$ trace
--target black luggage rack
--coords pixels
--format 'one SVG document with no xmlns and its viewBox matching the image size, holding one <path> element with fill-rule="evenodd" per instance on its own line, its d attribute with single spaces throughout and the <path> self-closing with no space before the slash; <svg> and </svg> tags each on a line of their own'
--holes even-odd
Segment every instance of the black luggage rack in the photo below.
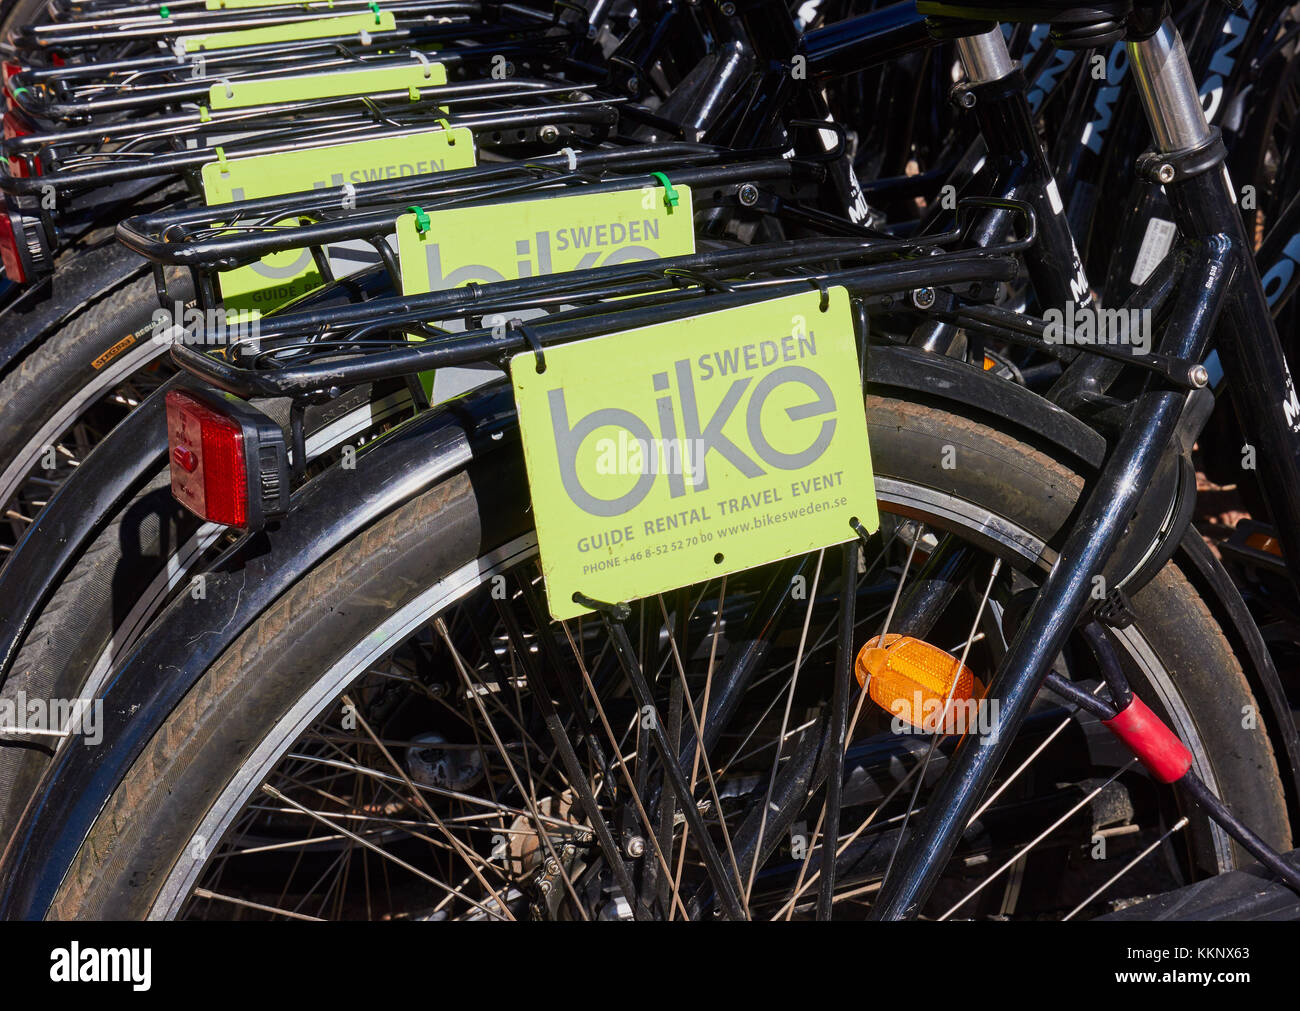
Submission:
<svg viewBox="0 0 1300 1011">
<path fill-rule="evenodd" d="M 904 239 L 875 234 L 844 220 L 840 235 L 810 233 L 801 239 L 716 249 L 668 258 L 480 284 L 414 295 L 383 295 L 348 304 L 325 304 L 310 294 L 259 322 L 252 337 L 238 331 L 218 347 L 196 347 L 184 338 L 173 345 L 172 355 L 179 367 L 228 392 L 244 397 L 289 396 L 302 403 L 331 397 L 348 387 L 384 379 L 408 378 L 430 369 L 487 362 L 502 366 L 512 354 L 531 349 L 544 366 L 544 347 L 811 290 L 821 291 L 824 311 L 830 286 L 846 286 L 856 301 L 860 339 L 865 339 L 868 312 L 917 315 L 909 294 L 921 288 L 949 287 L 959 297 L 972 327 L 1001 333 L 1000 312 L 988 305 L 1001 285 L 1022 275 L 1019 253 L 1034 243 L 1037 232 L 1033 209 L 1018 201 L 976 199 L 961 202 L 956 228 L 940 234 Z M 272 236 L 259 229 L 249 235 L 177 234 L 186 254 L 166 250 L 172 244 L 157 235 L 143 242 L 139 218 L 120 226 L 121 239 L 137 251 L 170 263 L 215 256 L 230 264 L 264 252 Z M 966 211 L 993 206 L 1021 216 L 1025 235 L 994 247 L 948 250 L 964 236 Z M 275 237 L 276 249 L 303 245 L 299 231 L 342 225 L 351 232 L 316 233 L 312 241 L 334 241 L 346 234 L 374 239 L 388 273 L 396 277 L 397 265 L 381 233 L 391 228 L 392 210 L 306 227 Z M 684 183 L 738 186 L 783 163 L 783 159 L 679 169 L 674 174 Z M 466 180 L 449 184 L 448 203 L 482 202 L 485 196 Z M 1005 334 L 1007 340 L 1058 353 L 1040 337 L 1022 329 Z M 580 182 L 570 174 L 532 182 L 547 187 Z M 653 148 L 629 154 L 630 159 L 651 156 L 662 166 L 664 153 Z M 524 323 L 516 317 L 538 309 L 550 315 Z M 449 332 L 439 324 L 461 320 L 464 332 Z M 605 179 L 591 185 L 627 188 L 627 182 Z M 152 215 L 152 230 L 176 215 Z M 642 176 L 642 184 L 660 185 L 662 179 Z"/>
<path fill-rule="evenodd" d="M 183 55 L 153 55 L 24 69 L 9 78 L 10 107 L 34 126 L 93 122 L 96 117 L 132 118 L 153 115 L 160 110 L 185 104 L 205 104 L 211 86 L 301 74 L 407 66 L 411 59 L 442 65 L 450 79 L 474 71 L 486 78 L 502 59 L 511 78 L 561 67 L 579 74 L 578 80 L 598 81 L 596 69 L 572 61 L 566 53 L 574 34 L 561 27 L 520 37 L 519 27 L 492 23 L 477 23 L 460 26 L 435 26 L 412 35 L 399 51 L 367 45 L 355 38 L 328 41 L 306 40 L 226 49 Z"/>
<path fill-rule="evenodd" d="M 325 247 L 349 241 L 364 241 L 376 250 L 394 291 L 401 285 L 396 260 L 388 241 L 398 217 L 416 207 L 429 212 L 454 206 L 555 196 L 579 188 L 588 193 L 652 186 L 672 198 L 675 184 L 693 188 L 696 214 L 713 205 L 745 206 L 757 214 L 768 214 L 813 234 L 884 238 L 871 230 L 801 203 L 800 195 L 824 180 L 824 161 L 837 155 L 836 150 L 811 158 L 783 158 L 776 149 L 744 152 L 708 145 L 674 142 L 655 144 L 606 145 L 592 149 L 564 151 L 516 162 L 488 164 L 421 176 L 322 188 L 303 193 L 197 207 L 175 208 L 132 216 L 118 225 L 118 239 L 154 264 L 160 299 L 165 307 L 174 301 L 166 290 L 164 264 L 190 268 L 201 309 L 216 306 L 215 277 L 218 272 L 249 264 L 273 253 L 311 249 L 323 278 L 331 280 Z"/>
<path fill-rule="evenodd" d="M 502 32 L 541 28 L 555 23 L 557 14 L 548 7 L 540 9 L 517 3 L 488 4 L 463 0 L 437 0 L 433 4 L 415 0 L 398 0 L 383 3 L 336 0 L 334 6 L 294 4 L 212 11 L 192 1 L 174 4 L 155 5 L 136 14 L 137 4 L 128 9 L 133 13 L 96 10 L 59 12 L 63 20 L 40 25 L 25 25 L 11 32 L 10 45 L 22 54 L 57 53 L 64 59 L 113 47 L 119 56 L 156 53 L 159 43 L 169 46 L 177 36 L 196 36 L 261 28 L 375 12 L 377 25 L 383 12 L 394 15 L 395 29 L 375 32 L 374 41 L 385 46 L 419 41 L 429 29 L 467 27 L 501 18 L 511 18 L 511 28 L 502 27 Z M 357 39 L 358 33 L 350 30 L 329 38 L 340 40 Z"/>
<path fill-rule="evenodd" d="M 211 112 L 183 111 L 116 128 L 92 126 L 12 138 L 0 144 L 4 157 L 23 162 L 26 175 L 0 174 L 0 192 L 34 197 L 52 189 L 61 196 L 129 181 L 173 177 L 224 157 L 234 158 L 445 127 L 467 127 L 481 144 L 506 147 L 540 140 L 557 147 L 578 141 L 597 142 L 612 133 L 618 122 L 617 99 L 601 96 L 568 82 L 542 79 L 515 79 L 450 84 L 424 90 L 414 101 L 405 90 Z"/>
<path fill-rule="evenodd" d="M 519 68 L 538 69 L 567 64 L 563 52 L 564 38 L 545 36 L 528 40 L 507 40 L 435 50 L 412 47 L 401 54 L 376 52 L 355 42 L 319 44 L 296 43 L 204 54 L 203 61 L 159 57 L 25 70 L 10 76 L 11 107 L 33 124 L 90 123 L 97 117 L 140 117 L 180 105 L 206 104 L 211 86 L 310 73 L 406 66 L 418 51 L 428 63 L 438 63 L 453 77 L 502 57 L 510 62 L 511 77 L 526 76 Z"/>
<path fill-rule="evenodd" d="M 484 363 L 502 366 L 515 353 L 532 350 L 543 369 L 545 347 L 753 303 L 765 299 L 843 285 L 856 300 L 860 340 L 865 338 L 869 312 L 903 307 L 905 294 L 918 288 L 947 284 L 990 295 L 997 284 L 1016 279 L 1021 262 L 1006 249 L 942 252 L 906 240 L 836 238 L 792 241 L 494 283 L 321 310 L 289 311 L 261 321 L 256 337 L 235 339 L 220 348 L 203 350 L 181 341 L 170 352 L 178 367 L 217 387 L 241 397 L 289 397 L 302 401 L 329 399 L 350 386 L 411 376 L 430 369 Z M 469 329 L 452 334 L 426 321 L 462 319 Z M 523 324 L 514 315 L 530 309 L 561 310 Z"/>
</svg>

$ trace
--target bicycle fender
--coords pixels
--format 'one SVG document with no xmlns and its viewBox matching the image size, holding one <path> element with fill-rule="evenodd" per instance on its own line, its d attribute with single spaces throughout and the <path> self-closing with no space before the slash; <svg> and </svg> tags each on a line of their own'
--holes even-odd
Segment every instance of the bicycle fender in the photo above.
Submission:
<svg viewBox="0 0 1300 1011">
<path fill-rule="evenodd" d="M 167 391 L 187 384 L 184 375 L 171 378 L 130 413 L 91 451 L 73 476 L 61 486 L 22 537 L 0 575 L 0 598 L 7 602 L 0 616 L 0 685 L 4 682 L 27 632 L 65 574 L 97 534 L 103 523 L 166 463 L 167 435 L 163 399 Z"/>
</svg>

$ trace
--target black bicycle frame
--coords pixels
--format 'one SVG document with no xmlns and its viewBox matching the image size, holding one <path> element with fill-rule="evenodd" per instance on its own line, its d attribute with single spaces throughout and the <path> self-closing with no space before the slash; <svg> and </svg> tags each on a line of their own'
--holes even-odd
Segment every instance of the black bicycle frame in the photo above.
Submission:
<svg viewBox="0 0 1300 1011">
<path fill-rule="evenodd" d="M 1165 182 L 1183 240 L 1173 255 L 1182 260 L 1182 277 L 1171 316 L 1159 344 L 1160 352 L 1190 363 L 1202 361 L 1213 340 L 1217 344 L 1243 429 L 1260 442 L 1260 465 L 1286 558 L 1300 559 L 1300 408 L 1223 164 L 1223 146 L 1207 126 L 1176 29 L 1168 21 L 1152 38 L 1127 44 L 1156 141 L 1155 157 L 1143 162 Z M 992 737 L 978 742 L 971 734 L 960 742 L 872 909 L 873 919 L 909 918 L 919 911 L 994 777 L 1053 662 L 1088 606 L 1091 588 L 1166 452 L 1183 411 L 1187 393 L 1152 380 L 1138 397 L 1099 477 L 1089 490 L 1074 525 L 988 688 L 1001 705 Z"/>
</svg>

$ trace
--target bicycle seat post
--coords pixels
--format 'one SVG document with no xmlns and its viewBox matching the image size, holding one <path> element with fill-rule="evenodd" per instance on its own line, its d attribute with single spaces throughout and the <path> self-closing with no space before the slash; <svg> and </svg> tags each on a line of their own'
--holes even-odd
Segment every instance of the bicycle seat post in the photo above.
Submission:
<svg viewBox="0 0 1300 1011">
<path fill-rule="evenodd" d="M 1211 133 L 1181 37 L 1167 20 L 1157 32 L 1144 40 L 1127 42 L 1127 48 L 1141 98 L 1158 150 L 1162 153 L 1171 153 L 1200 147 L 1209 141 Z"/>
<path fill-rule="evenodd" d="M 960 38 L 955 42 L 968 83 L 975 85 L 999 80 L 1011 74 L 1015 68 L 1000 28 L 996 27 L 981 35 Z"/>
</svg>

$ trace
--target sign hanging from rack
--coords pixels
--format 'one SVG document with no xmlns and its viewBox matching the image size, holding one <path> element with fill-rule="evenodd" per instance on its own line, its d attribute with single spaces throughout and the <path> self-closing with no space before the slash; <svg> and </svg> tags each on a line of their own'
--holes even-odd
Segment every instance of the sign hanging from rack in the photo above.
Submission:
<svg viewBox="0 0 1300 1011">
<path fill-rule="evenodd" d="M 396 227 L 403 292 L 408 295 L 449 289 L 473 282 L 481 284 L 693 253 L 696 249 L 690 187 L 667 188 L 649 185 L 613 191 L 585 193 L 580 189 L 566 195 L 423 211 L 400 216 Z M 420 376 L 430 396 L 436 403 L 501 374 L 493 365 L 433 370 Z M 545 314 L 537 308 L 522 308 L 508 317 L 528 319 Z M 459 321 L 432 321 L 457 331 Z M 488 326 L 505 322 L 505 318 L 488 317 Z"/>
<path fill-rule="evenodd" d="M 254 28 L 181 37 L 178 42 L 184 53 L 190 53 L 247 46 L 273 44 L 286 42 L 380 34 L 397 30 L 393 12 L 368 12 L 342 16 L 286 22 Z"/>
<path fill-rule="evenodd" d="M 263 105 L 351 96 L 372 96 L 387 92 L 403 92 L 417 98 L 421 89 L 443 86 L 447 83 L 446 69 L 440 64 L 431 62 L 423 64 L 412 62 L 408 64 L 380 66 L 303 75 L 294 75 L 270 78 L 220 81 L 211 85 L 209 91 L 209 108 L 216 110 L 238 109 Z"/>
<path fill-rule="evenodd" d="M 422 220 L 414 213 L 403 215 L 396 224 L 404 294 L 443 290 L 473 282 L 486 283 L 693 253 L 695 248 L 690 187 L 674 187 L 675 205 L 665 201 L 665 190 L 654 185 L 637 188 L 591 193 L 576 192 L 537 199 L 428 210 Z"/>
<path fill-rule="evenodd" d="M 211 206 L 237 201 L 427 174 L 475 166 L 474 136 L 467 128 L 452 128 L 385 136 L 323 147 L 291 150 L 250 157 L 211 162 L 203 166 L 201 176 L 206 201 Z M 222 272 L 219 281 L 225 309 L 265 312 L 321 284 L 321 278 L 309 249 L 272 253 L 257 263 Z M 352 272 L 334 267 L 337 277 Z"/>
<path fill-rule="evenodd" d="M 561 621 L 588 612 L 573 594 L 609 603 L 633 600 L 843 542 L 856 536 L 851 520 L 873 532 L 879 525 L 869 451 L 855 330 L 848 292 L 832 287 L 824 312 L 821 293 L 797 294 L 545 349 L 543 372 L 531 350 L 513 357 L 511 370 L 550 613 Z"/>
</svg>

